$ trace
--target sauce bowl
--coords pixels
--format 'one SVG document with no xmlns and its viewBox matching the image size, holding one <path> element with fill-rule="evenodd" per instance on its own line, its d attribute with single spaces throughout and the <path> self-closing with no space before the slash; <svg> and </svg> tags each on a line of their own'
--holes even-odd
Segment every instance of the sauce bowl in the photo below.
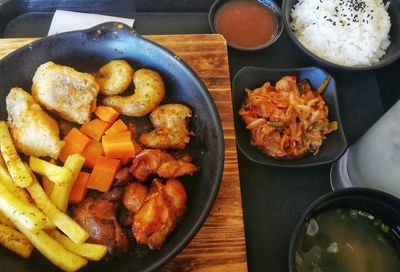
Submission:
<svg viewBox="0 0 400 272">
<path fill-rule="evenodd" d="M 224 36 L 227 41 L 228 46 L 240 50 L 248 51 L 252 51 L 262 49 L 267 47 L 273 44 L 281 35 L 284 28 L 283 22 L 281 16 L 281 12 L 280 8 L 274 1 L 270 0 L 239 0 L 240 1 L 255 3 L 262 7 L 266 9 L 274 16 L 276 25 L 275 30 L 272 35 L 270 39 L 265 42 L 260 43 L 256 45 L 246 46 L 242 46 L 234 43 Z M 234 2 L 238 0 L 218 0 L 213 3 L 210 9 L 208 17 L 209 24 L 211 29 L 213 33 L 224 34 L 219 32 L 215 25 L 216 20 L 216 16 L 221 7 L 223 7 L 225 4 Z M 246 21 L 242 21 L 241 24 L 246 24 Z"/>
</svg>

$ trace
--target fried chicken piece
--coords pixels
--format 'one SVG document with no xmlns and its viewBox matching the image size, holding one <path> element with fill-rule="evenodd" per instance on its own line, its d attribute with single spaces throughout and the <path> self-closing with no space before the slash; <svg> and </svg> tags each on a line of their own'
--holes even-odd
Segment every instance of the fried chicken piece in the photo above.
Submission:
<svg viewBox="0 0 400 272">
<path fill-rule="evenodd" d="M 115 213 L 122 195 L 123 191 L 121 188 L 116 188 L 98 198 L 90 197 L 86 199 L 73 209 L 73 216 L 76 222 L 86 230 L 90 235 L 89 241 L 106 245 L 110 254 L 117 253 L 122 253 L 127 251 L 129 247 L 129 242 L 125 234 L 117 222 Z"/>
<path fill-rule="evenodd" d="M 183 185 L 179 180 L 175 179 L 169 179 L 164 186 L 164 190 L 166 194 L 167 194 L 174 207 L 176 211 L 177 218 L 180 219 L 181 217 L 184 213 L 186 209 L 186 205 L 187 197 L 186 191 Z"/>
<path fill-rule="evenodd" d="M 159 106 L 152 111 L 150 118 L 155 130 L 147 133 L 143 133 L 140 137 L 140 142 L 146 146 L 151 148 L 166 149 L 183 149 L 190 139 L 187 127 L 188 122 L 188 118 L 192 116 L 192 112 L 190 108 L 181 104 L 164 104 L 166 105 Z"/>
<path fill-rule="evenodd" d="M 57 159 L 60 152 L 65 143 L 59 139 L 59 128 L 56 121 L 43 110 L 38 103 L 36 103 L 31 95 L 20 88 L 12 88 L 6 98 L 6 107 L 8 115 L 7 123 L 9 127 L 16 149 L 28 156 L 33 156 L 37 157 L 44 156 L 49 156 L 52 158 Z"/>
<path fill-rule="evenodd" d="M 132 213 L 136 213 L 140 208 L 145 201 L 148 195 L 148 188 L 142 184 L 138 182 L 134 182 L 136 183 L 132 183 L 125 187 L 124 192 L 123 198 L 123 202 L 128 211 Z"/>
<path fill-rule="evenodd" d="M 145 181 L 149 175 L 153 174 L 157 174 L 161 177 L 166 178 L 175 178 L 180 176 L 189 174 L 190 175 L 197 171 L 197 167 L 192 163 L 188 162 L 187 158 L 183 159 L 176 159 L 170 154 L 166 152 L 156 149 L 145 149 L 138 154 L 133 161 L 130 170 L 134 177 L 140 181 Z"/>
<path fill-rule="evenodd" d="M 32 94 L 35 100 L 42 106 L 48 110 L 53 112 L 62 118 L 66 120 L 82 124 L 89 121 L 92 113 L 95 109 L 97 96 L 99 91 L 99 86 L 91 74 L 79 72 L 70 67 L 59 65 L 52 62 L 48 62 L 43 64 L 37 69 L 33 78 Z"/>
<path fill-rule="evenodd" d="M 177 180 L 168 180 L 164 186 L 158 179 L 154 179 L 150 193 L 145 202 L 134 216 L 134 221 L 132 227 L 132 231 L 135 238 L 139 244 L 147 244 L 150 249 L 155 249 L 160 248 L 168 236 L 174 229 L 178 221 L 185 210 L 186 202 L 186 192 L 182 184 Z"/>
</svg>

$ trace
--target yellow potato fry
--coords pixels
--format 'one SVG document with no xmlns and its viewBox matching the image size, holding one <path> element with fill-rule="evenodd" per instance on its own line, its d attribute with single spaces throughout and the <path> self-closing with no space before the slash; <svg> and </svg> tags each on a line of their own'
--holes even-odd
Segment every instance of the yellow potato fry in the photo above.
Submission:
<svg viewBox="0 0 400 272">
<path fill-rule="evenodd" d="M 13 182 L 11 177 L 8 172 L 7 168 L 2 168 L 4 167 L 0 166 L 0 180 L 5 187 L 14 195 L 22 201 L 26 203 L 32 203 L 32 199 L 30 197 L 28 193 L 25 189 L 17 187 Z"/>
<path fill-rule="evenodd" d="M 21 233 L 32 243 L 34 247 L 50 261 L 55 265 L 65 271 L 77 271 L 88 263 L 86 259 L 71 252 L 66 249 L 43 230 L 36 230 L 32 231 L 25 228 L 16 221 L 12 220 L 14 224 Z"/>
<path fill-rule="evenodd" d="M 56 184 L 61 185 L 67 184 L 70 179 L 71 179 L 71 175 L 72 175 L 70 170 L 66 168 L 52 164 L 44 160 L 31 156 L 29 159 L 29 165 L 32 171 L 33 171 L 43 176 L 44 175 L 46 176 L 52 181 Z"/>
<path fill-rule="evenodd" d="M 5 121 L 0 121 L 0 148 L 1 152 L 13 181 L 18 187 L 22 187 L 24 188 L 28 186 L 32 181 L 30 174 L 26 170 L 23 163 L 20 158 L 16 150 L 14 145 L 9 131 Z"/>
<path fill-rule="evenodd" d="M 51 181 L 47 176 L 43 175 L 42 178 L 42 185 L 44 190 L 48 196 L 51 196 L 51 193 L 54 187 L 54 182 Z M 56 162 L 53 158 L 52 160 L 51 158 L 50 163 L 56 165 Z"/>
<path fill-rule="evenodd" d="M 0 165 L 0 183 L 2 183 L 10 193 L 17 197 L 20 200 L 25 203 L 29 205 L 33 205 L 33 201 L 29 194 L 24 188 L 20 188 L 15 185 L 12 180 L 6 168 L 1 167 Z M 46 219 L 45 226 L 42 228 L 49 229 L 55 228 L 55 226 L 46 216 Z"/>
<path fill-rule="evenodd" d="M 34 206 L 30 204 L 25 203 L 9 192 L 2 182 L 0 182 L 0 211 L 10 219 L 14 219 L 18 221 L 22 225 L 28 229 L 41 229 L 45 227 L 47 221 L 45 215 L 38 209 Z"/>
<path fill-rule="evenodd" d="M 72 187 L 85 161 L 85 159 L 82 155 L 78 154 L 70 154 L 67 158 L 63 167 L 71 171 L 70 180 L 63 184 L 55 184 L 50 197 L 52 201 L 60 210 L 65 212 L 67 210 L 69 197 Z"/>
<path fill-rule="evenodd" d="M 33 246 L 32 245 L 26 237 L 18 231 L 5 225 L 0 224 L 0 244 L 24 258 L 29 258 L 33 250 Z"/>
<path fill-rule="evenodd" d="M 10 219 L 5 215 L 1 212 L 0 213 L 0 224 L 2 224 L 11 228 L 15 228 Z"/>
<path fill-rule="evenodd" d="M 0 155 L 0 166 L 6 169 L 7 169 L 7 166 L 3 157 L 3 156 Z"/>
<path fill-rule="evenodd" d="M 33 182 L 27 188 L 28 191 L 39 209 L 65 234 L 73 241 L 76 243 L 82 243 L 90 236 L 82 227 L 66 214 L 61 211 L 54 205 L 46 194 L 41 186 L 32 173 Z"/>
<path fill-rule="evenodd" d="M 107 253 L 107 247 L 104 245 L 87 243 L 77 244 L 73 242 L 73 241 L 63 234 L 56 230 L 52 230 L 48 232 L 48 233 L 68 250 L 83 257 L 93 261 L 97 261 L 103 258 Z"/>
</svg>

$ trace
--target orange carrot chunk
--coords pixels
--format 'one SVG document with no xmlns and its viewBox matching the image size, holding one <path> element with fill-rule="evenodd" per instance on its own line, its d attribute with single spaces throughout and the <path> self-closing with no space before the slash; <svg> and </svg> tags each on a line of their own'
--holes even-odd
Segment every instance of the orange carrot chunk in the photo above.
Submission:
<svg viewBox="0 0 400 272">
<path fill-rule="evenodd" d="M 77 177 L 73 184 L 69 198 L 69 203 L 76 204 L 82 202 L 86 195 L 87 191 L 87 185 L 90 175 L 89 173 L 84 172 L 80 172 Z"/>
<path fill-rule="evenodd" d="M 94 119 L 84 124 L 83 124 L 80 129 L 81 133 L 82 132 L 93 139 L 99 142 L 101 138 L 104 133 L 111 125 L 108 123 L 99 119 Z"/>
<path fill-rule="evenodd" d="M 77 153 L 81 154 L 82 152 L 90 142 L 91 141 L 89 137 L 88 137 L 76 128 L 72 128 L 63 140 L 64 140 L 65 144 L 63 148 L 60 153 L 59 158 L 62 162 L 65 162 L 66 158 L 70 155 L 76 153 Z"/>
<path fill-rule="evenodd" d="M 115 175 L 118 170 L 120 166 L 120 162 L 118 159 L 108 158 L 100 155 L 96 161 L 92 172 L 90 176 L 87 184 L 87 188 L 94 189 L 103 192 L 107 192 L 111 188 Z"/>
<path fill-rule="evenodd" d="M 123 132 L 128 131 L 128 128 L 124 122 L 120 119 L 118 119 L 109 129 L 105 131 L 105 134 L 108 135 L 114 135 Z"/>
<path fill-rule="evenodd" d="M 104 154 L 103 145 L 99 142 L 95 140 L 91 140 L 87 147 L 86 147 L 82 153 L 82 156 L 85 157 L 85 162 L 84 164 L 86 167 L 93 168 L 96 161 L 98 157 Z"/>
<path fill-rule="evenodd" d="M 106 122 L 111 123 L 112 123 L 118 118 L 119 114 L 114 108 L 106 106 L 98 106 L 94 112 L 97 117 Z"/>
<path fill-rule="evenodd" d="M 111 158 L 127 158 L 134 157 L 136 153 L 135 147 L 133 142 L 134 142 L 129 131 L 123 132 L 118 134 L 110 135 L 104 135 L 102 138 L 102 142 L 105 156 Z"/>
</svg>

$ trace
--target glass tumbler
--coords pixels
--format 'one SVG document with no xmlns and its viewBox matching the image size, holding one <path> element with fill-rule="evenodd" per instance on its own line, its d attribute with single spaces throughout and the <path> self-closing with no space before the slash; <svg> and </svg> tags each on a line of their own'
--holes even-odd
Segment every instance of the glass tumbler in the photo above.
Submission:
<svg viewBox="0 0 400 272">
<path fill-rule="evenodd" d="M 396 196 L 400 198 L 400 99 L 358 140 L 346 150 L 342 157 L 333 164 L 330 172 L 331 185 L 334 190 L 339 188 L 354 187 L 366 187 L 380 190 Z"/>
</svg>

